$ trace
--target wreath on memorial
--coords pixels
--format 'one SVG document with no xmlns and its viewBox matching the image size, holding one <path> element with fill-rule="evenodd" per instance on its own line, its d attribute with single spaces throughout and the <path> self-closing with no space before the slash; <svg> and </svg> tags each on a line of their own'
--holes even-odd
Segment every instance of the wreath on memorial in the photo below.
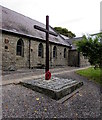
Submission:
<svg viewBox="0 0 102 120">
<path fill-rule="evenodd" d="M 49 71 L 48 70 L 45 74 L 45 80 L 49 80 L 51 77 L 51 72 Z"/>
</svg>

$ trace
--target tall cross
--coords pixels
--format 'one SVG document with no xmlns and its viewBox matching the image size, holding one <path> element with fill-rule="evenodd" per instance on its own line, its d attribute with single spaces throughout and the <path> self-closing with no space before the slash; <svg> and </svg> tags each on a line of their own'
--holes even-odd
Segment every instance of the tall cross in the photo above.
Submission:
<svg viewBox="0 0 102 120">
<path fill-rule="evenodd" d="M 45 79 L 48 80 L 50 79 L 51 73 L 49 71 L 49 34 L 53 35 L 54 36 L 59 36 L 57 34 L 51 31 L 49 31 L 49 16 L 46 16 L 46 29 L 36 25 L 34 25 L 34 28 L 46 33 L 46 62 L 45 75 Z"/>
</svg>

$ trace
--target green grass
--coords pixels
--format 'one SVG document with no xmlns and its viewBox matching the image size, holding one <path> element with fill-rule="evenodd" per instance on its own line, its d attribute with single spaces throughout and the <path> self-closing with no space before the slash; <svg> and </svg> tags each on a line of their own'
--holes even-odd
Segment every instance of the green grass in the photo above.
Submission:
<svg viewBox="0 0 102 120">
<path fill-rule="evenodd" d="M 102 77 L 102 70 L 98 68 L 98 69 L 95 70 L 93 67 L 90 67 L 90 68 L 82 70 L 75 71 L 77 72 L 75 73 L 82 75 L 80 76 L 85 76 L 86 77 L 90 80 L 92 80 L 98 83 L 102 86 L 102 82 L 101 77 L 102 79 L 101 75 Z"/>
</svg>

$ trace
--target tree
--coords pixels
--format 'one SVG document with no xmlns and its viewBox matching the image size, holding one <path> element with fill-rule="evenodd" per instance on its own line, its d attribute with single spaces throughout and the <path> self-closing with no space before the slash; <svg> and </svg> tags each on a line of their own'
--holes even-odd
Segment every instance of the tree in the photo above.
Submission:
<svg viewBox="0 0 102 120">
<path fill-rule="evenodd" d="M 57 32 L 70 38 L 76 37 L 76 35 L 70 31 L 68 31 L 68 29 L 60 27 L 54 27 L 54 28 Z"/>
<path fill-rule="evenodd" d="M 77 42 L 76 44 L 78 48 L 76 49 L 84 55 L 82 56 L 86 56 L 89 60 L 90 64 L 95 66 L 95 69 L 97 65 L 98 67 L 102 68 L 102 45 L 101 41 L 102 37 L 101 35 L 97 35 L 93 37 L 89 36 L 90 37 L 83 36 L 83 39 L 82 40 Z"/>
</svg>

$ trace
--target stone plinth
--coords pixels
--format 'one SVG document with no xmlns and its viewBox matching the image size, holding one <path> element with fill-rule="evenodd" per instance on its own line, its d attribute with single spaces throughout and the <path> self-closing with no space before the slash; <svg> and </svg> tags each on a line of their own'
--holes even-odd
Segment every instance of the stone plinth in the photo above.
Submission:
<svg viewBox="0 0 102 120">
<path fill-rule="evenodd" d="M 47 95 L 53 99 L 58 100 L 67 95 L 71 93 L 75 90 L 83 85 L 83 82 L 77 82 L 76 80 L 68 79 L 63 79 L 55 77 L 54 77 L 52 78 L 50 79 L 52 80 L 45 80 L 40 78 L 36 80 L 29 80 L 19 83 L 22 84 L 24 86 L 33 90 L 44 94 Z"/>
</svg>

